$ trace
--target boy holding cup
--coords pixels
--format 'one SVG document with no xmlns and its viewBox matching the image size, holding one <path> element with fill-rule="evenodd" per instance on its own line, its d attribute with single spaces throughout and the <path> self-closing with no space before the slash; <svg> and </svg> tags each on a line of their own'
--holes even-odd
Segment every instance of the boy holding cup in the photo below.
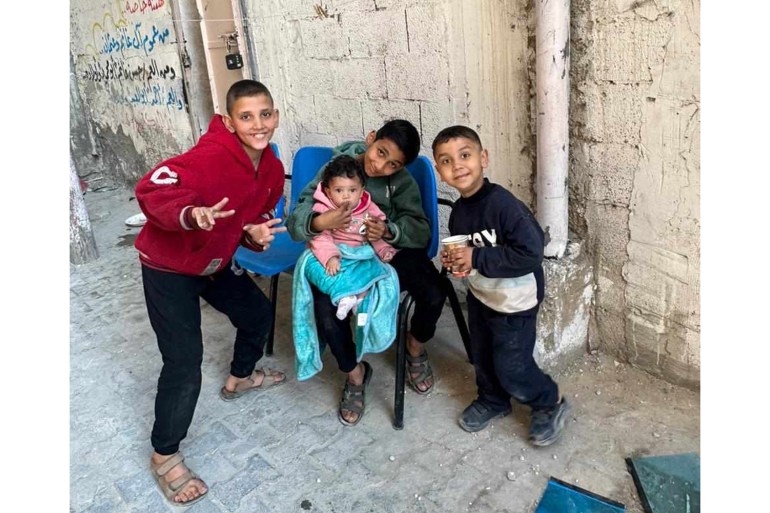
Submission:
<svg viewBox="0 0 770 513">
<path fill-rule="evenodd" d="M 511 397 L 533 409 L 529 431 L 529 442 L 536 446 L 549 446 L 560 437 L 571 410 L 570 404 L 559 392 L 558 385 L 539 368 L 533 357 L 538 309 L 544 295 L 544 279 L 542 265 L 544 242 L 543 231 L 526 205 L 504 188 L 485 179 L 483 173 L 488 164 L 488 155 L 475 131 L 463 126 L 452 126 L 441 131 L 434 140 L 432 147 L 437 170 L 442 180 L 461 192 L 449 220 L 449 231 L 455 237 L 443 240 L 442 264 L 452 271 L 453 276 L 467 275 L 468 283 L 467 299 L 472 358 L 475 370 L 478 396 L 463 412 L 459 424 L 465 431 L 474 432 L 484 429 L 491 420 L 511 413 Z M 461 242 L 458 236 L 465 236 L 471 244 Z"/>
</svg>

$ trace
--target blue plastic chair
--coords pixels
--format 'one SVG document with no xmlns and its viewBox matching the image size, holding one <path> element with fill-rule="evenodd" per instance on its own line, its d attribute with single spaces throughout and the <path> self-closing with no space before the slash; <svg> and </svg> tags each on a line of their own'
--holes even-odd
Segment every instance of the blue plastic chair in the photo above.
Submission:
<svg viewBox="0 0 770 513">
<path fill-rule="evenodd" d="M 420 190 L 422 206 L 431 228 L 431 237 L 427 250 L 429 258 L 434 259 L 438 252 L 439 238 L 438 204 L 453 207 L 453 202 L 437 196 L 436 180 L 433 167 L 429 159 L 424 156 L 420 156 L 406 167 L 415 180 Z M 396 380 L 394 405 L 395 415 L 393 425 L 394 429 L 403 429 L 403 417 L 406 371 L 406 341 L 408 330 L 408 321 L 414 302 L 413 297 L 407 292 L 400 304 L 398 313 L 397 328 Z M 470 337 L 467 325 L 456 292 L 446 276 L 446 269 L 442 269 L 441 273 L 443 284 L 447 293 L 456 323 L 467 354 L 470 362 Z"/>
<path fill-rule="evenodd" d="M 292 240 L 287 231 L 277 234 L 269 249 L 264 252 L 256 252 L 242 246 L 235 253 L 235 261 L 241 267 L 253 273 L 258 275 L 271 277 L 270 292 L 269 298 L 272 306 L 272 315 L 273 321 L 265 351 L 266 356 L 272 355 L 275 329 L 278 294 L 278 281 L 281 273 L 292 271 L 300 255 L 306 247 L 306 243 Z M 292 166 L 292 174 L 284 177 L 291 179 L 289 213 L 294 208 L 301 193 L 307 185 L 317 174 L 320 168 L 332 158 L 332 149 L 327 147 L 306 146 L 299 149 L 294 158 Z M 285 220 L 285 198 L 282 197 L 276 207 L 276 215 Z"/>
</svg>

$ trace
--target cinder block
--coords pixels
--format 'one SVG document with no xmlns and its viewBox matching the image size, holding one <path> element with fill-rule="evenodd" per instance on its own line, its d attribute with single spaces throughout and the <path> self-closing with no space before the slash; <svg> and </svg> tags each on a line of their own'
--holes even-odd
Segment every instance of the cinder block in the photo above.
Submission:
<svg viewBox="0 0 770 513">
<path fill-rule="evenodd" d="M 620 84 L 630 84 L 652 80 L 650 69 L 659 65 L 664 59 L 666 52 L 665 47 L 671 35 L 672 25 L 670 18 L 665 17 L 654 23 L 644 20 L 639 17 L 613 17 L 609 23 L 598 22 L 594 26 L 594 39 L 589 51 L 592 56 L 590 60 L 597 80 L 614 82 Z"/>
<path fill-rule="evenodd" d="M 293 95 L 287 105 L 288 111 L 283 120 L 298 124 L 300 132 L 318 132 L 318 124 L 316 119 L 315 98 L 311 95 L 302 95 Z"/>
<path fill-rule="evenodd" d="M 347 35 L 344 35 L 341 25 L 336 18 L 314 18 L 299 21 L 299 29 L 302 46 L 302 53 L 304 57 L 330 59 L 340 58 L 348 56 L 350 52 L 348 46 Z"/>
<path fill-rule="evenodd" d="M 290 90 L 296 94 L 305 95 L 312 94 L 316 95 L 321 94 L 333 95 L 335 90 L 335 82 L 339 71 L 337 61 L 299 58 L 288 68 L 288 76 L 286 82 Z"/>
<path fill-rule="evenodd" d="M 339 141 L 337 137 L 333 135 L 310 132 L 300 132 L 299 141 L 300 139 L 300 146 L 328 146 L 333 147 L 339 144 Z"/>
<path fill-rule="evenodd" d="M 375 100 L 362 103 L 363 119 L 363 128 L 365 134 L 372 130 L 378 130 L 387 120 L 394 119 L 405 119 L 409 121 L 419 129 L 419 122 L 420 116 L 418 102 L 410 101 L 386 100 Z"/>
<path fill-rule="evenodd" d="M 318 126 L 321 133 L 335 134 L 339 137 L 345 137 L 352 136 L 355 138 L 362 138 L 363 132 L 360 100 L 341 99 L 334 96 L 318 95 L 315 99 Z"/>
<path fill-rule="evenodd" d="M 421 135 L 423 147 L 432 160 L 432 151 L 431 147 L 434 137 L 443 129 L 456 123 L 452 122 L 452 105 L 448 100 L 441 102 L 420 102 Z"/>
<path fill-rule="evenodd" d="M 593 201 L 628 207 L 630 202 L 634 179 L 634 175 L 638 168 L 641 156 L 638 149 L 632 146 L 616 144 L 599 144 L 590 146 L 588 154 L 587 185 L 586 197 Z"/>
<path fill-rule="evenodd" d="M 586 84 L 584 97 L 586 102 L 585 113 L 585 138 L 596 141 L 618 143 L 634 145 L 640 143 L 640 132 L 642 121 L 642 108 L 641 99 L 643 94 L 638 87 L 625 85 L 597 84 Z"/>
<path fill-rule="evenodd" d="M 449 72 L 444 61 L 435 54 L 411 53 L 405 55 L 393 55 L 385 57 L 388 97 L 392 99 L 406 99 L 430 101 L 447 101 L 449 96 L 448 77 Z"/>
<path fill-rule="evenodd" d="M 406 25 L 408 33 L 409 51 L 416 53 L 434 54 L 440 56 L 446 54 L 447 44 L 446 7 L 441 3 L 434 3 L 422 2 L 406 9 Z"/>
<path fill-rule="evenodd" d="M 407 52 L 407 42 L 406 21 L 403 11 L 386 10 L 369 12 L 363 17 L 345 13 L 341 17 L 342 32 L 349 43 L 350 55 L 355 58 L 382 56 L 389 54 L 402 54 Z"/>
<path fill-rule="evenodd" d="M 372 58 L 370 59 L 347 59 L 336 63 L 334 67 L 336 71 L 335 76 L 334 94 L 342 99 L 386 98 L 385 70 L 382 58 Z"/>
</svg>

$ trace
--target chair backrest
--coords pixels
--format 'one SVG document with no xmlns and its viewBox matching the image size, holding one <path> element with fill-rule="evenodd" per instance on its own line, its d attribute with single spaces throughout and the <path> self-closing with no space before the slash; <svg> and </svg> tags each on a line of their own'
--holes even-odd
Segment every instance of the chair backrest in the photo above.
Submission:
<svg viewBox="0 0 770 513">
<path fill-rule="evenodd" d="M 291 183 L 290 200 L 289 211 L 293 210 L 301 193 L 310 181 L 315 177 L 322 166 L 332 158 L 332 148 L 319 146 L 306 146 L 300 148 L 295 155 L 292 166 Z"/>
<path fill-rule="evenodd" d="M 439 227 L 438 214 L 438 201 L 435 175 L 433 166 L 430 160 L 426 157 L 421 155 L 414 161 L 406 166 L 407 169 L 415 180 L 420 190 L 422 205 L 426 216 L 430 224 L 431 236 L 430 242 L 428 248 L 428 256 L 432 259 L 437 255 L 439 242 L 438 227 Z"/>
</svg>

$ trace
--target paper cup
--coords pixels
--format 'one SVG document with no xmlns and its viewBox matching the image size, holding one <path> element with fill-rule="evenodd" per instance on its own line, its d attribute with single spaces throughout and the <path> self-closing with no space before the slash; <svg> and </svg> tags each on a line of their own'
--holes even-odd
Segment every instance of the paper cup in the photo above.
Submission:
<svg viewBox="0 0 770 513">
<path fill-rule="evenodd" d="M 470 238 L 468 235 L 457 235 L 448 237 L 441 240 L 442 245 L 446 252 L 450 252 L 452 248 L 469 246 Z M 463 271 L 456 271 L 453 269 L 451 273 L 453 277 L 457 277 L 459 278 L 468 276 L 470 272 L 470 269 Z"/>
</svg>

